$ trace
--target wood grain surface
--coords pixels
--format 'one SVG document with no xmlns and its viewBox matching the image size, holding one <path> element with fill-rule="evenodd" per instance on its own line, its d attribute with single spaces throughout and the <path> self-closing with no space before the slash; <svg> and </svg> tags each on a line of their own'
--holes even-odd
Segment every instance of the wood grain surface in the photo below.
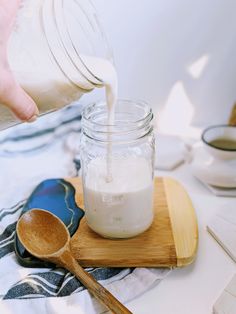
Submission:
<svg viewBox="0 0 236 314">
<path fill-rule="evenodd" d="M 192 203 L 185 189 L 176 181 L 170 178 L 155 178 L 154 209 L 155 217 L 153 223 L 149 229 L 140 235 L 133 238 L 127 239 L 115 240 L 102 238 L 90 229 L 87 224 L 85 218 L 83 218 L 78 229 L 72 239 L 72 250 L 74 255 L 82 266 L 91 267 L 170 267 L 184 266 L 190 264 L 194 259 L 197 253 L 198 235 L 198 231 L 196 218 Z M 82 184 L 80 178 L 65 179 L 74 186 L 76 191 L 76 203 L 83 208 L 83 203 Z"/>
</svg>

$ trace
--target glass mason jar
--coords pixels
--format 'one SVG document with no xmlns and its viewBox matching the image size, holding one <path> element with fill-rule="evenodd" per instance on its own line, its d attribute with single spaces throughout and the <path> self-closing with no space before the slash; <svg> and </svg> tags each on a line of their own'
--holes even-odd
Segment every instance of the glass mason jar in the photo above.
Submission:
<svg viewBox="0 0 236 314">
<path fill-rule="evenodd" d="M 94 70 L 94 66 L 93 57 L 112 60 L 112 55 L 103 32 L 101 29 L 95 10 L 89 0 L 22 0 L 22 6 L 19 10 L 14 30 L 11 35 L 8 48 L 8 57 L 11 68 L 18 82 L 24 89 L 34 100 L 39 108 L 40 114 L 58 109 L 80 98 L 83 94 L 103 85 L 102 80 Z M 6 107 L 0 105 L 0 130 L 8 127 L 17 123 L 16 119 Z"/>
<path fill-rule="evenodd" d="M 152 124 L 153 116 L 152 111 L 147 104 L 140 102 L 136 102 L 124 100 L 119 100 L 115 107 L 114 125 L 107 126 L 108 116 L 107 109 L 105 103 L 94 104 L 87 106 L 84 110 L 82 116 L 82 129 L 80 153 L 82 169 L 82 175 L 84 199 L 85 215 L 88 224 L 92 230 L 105 237 L 112 238 L 127 238 L 135 236 L 143 232 L 150 227 L 153 220 L 153 189 L 154 167 L 155 143 Z"/>
</svg>

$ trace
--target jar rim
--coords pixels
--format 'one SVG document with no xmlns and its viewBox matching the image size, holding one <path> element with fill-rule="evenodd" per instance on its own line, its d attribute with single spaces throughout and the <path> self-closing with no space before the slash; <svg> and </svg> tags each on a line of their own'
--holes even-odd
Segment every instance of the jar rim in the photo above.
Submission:
<svg viewBox="0 0 236 314">
<path fill-rule="evenodd" d="M 89 138 L 102 142 L 126 142 L 130 140 L 139 140 L 152 132 L 153 128 L 152 122 L 153 118 L 153 112 L 149 105 L 143 101 L 139 101 L 119 99 L 115 107 L 115 114 L 114 123 L 109 125 L 108 122 L 108 113 L 106 103 L 104 102 L 93 103 L 85 106 L 82 112 L 82 132 Z"/>
<path fill-rule="evenodd" d="M 152 116 L 153 118 L 153 113 L 151 107 L 145 101 L 141 100 L 140 100 L 119 99 L 118 98 L 117 105 L 118 105 L 121 103 L 125 103 L 128 105 L 134 104 L 139 106 L 145 109 L 145 115 L 142 117 L 132 121 L 129 121 L 129 124 L 136 124 L 143 121 L 149 117 Z M 95 121 L 91 121 L 90 117 L 88 117 L 88 114 L 96 107 L 100 106 L 106 108 L 106 104 L 104 101 L 101 101 L 93 103 L 87 105 L 83 108 L 82 115 L 82 120 L 83 120 L 89 123 L 94 123 L 92 124 L 102 127 L 113 126 L 117 125 L 115 124 L 111 125 L 97 122 Z"/>
</svg>

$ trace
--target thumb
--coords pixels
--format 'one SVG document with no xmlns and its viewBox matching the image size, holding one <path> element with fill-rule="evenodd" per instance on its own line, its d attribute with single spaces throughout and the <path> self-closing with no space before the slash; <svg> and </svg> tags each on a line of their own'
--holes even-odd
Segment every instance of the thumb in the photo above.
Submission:
<svg viewBox="0 0 236 314">
<path fill-rule="evenodd" d="M 8 107 L 16 116 L 18 118 L 23 121 L 32 121 L 36 120 L 36 119 L 39 114 L 38 108 L 33 100 L 20 86 L 16 81 L 13 76 L 12 72 L 7 70 L 5 73 L 1 73 L 2 82 L 0 82 L 0 103 Z"/>
<path fill-rule="evenodd" d="M 0 0 L 1 5 L 0 6 L 0 104 L 6 105 L 20 120 L 27 121 L 34 120 L 39 113 L 36 105 L 32 99 L 20 86 L 15 79 L 12 73 L 8 62 L 7 55 L 7 44 L 14 22 L 17 11 L 21 1 L 19 0 L 10 1 L 8 0 Z"/>
</svg>

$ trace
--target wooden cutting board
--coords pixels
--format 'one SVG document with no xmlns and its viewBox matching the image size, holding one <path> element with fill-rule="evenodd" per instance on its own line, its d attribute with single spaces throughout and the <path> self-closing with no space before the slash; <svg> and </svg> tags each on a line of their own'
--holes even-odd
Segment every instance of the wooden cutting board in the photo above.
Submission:
<svg viewBox="0 0 236 314">
<path fill-rule="evenodd" d="M 194 209 L 191 201 L 187 193 L 181 184 L 170 178 L 155 178 L 155 185 L 154 209 L 155 215 L 154 222 L 147 231 L 140 235 L 130 239 L 119 239 L 114 240 L 102 238 L 90 229 L 87 224 L 85 218 L 83 218 L 78 229 L 72 239 L 72 249 L 75 256 L 82 266 L 89 267 L 168 267 L 175 267 L 184 266 L 192 263 L 196 256 L 198 241 L 198 231 L 197 222 Z M 77 178 L 65 179 L 72 184 L 76 190 L 76 203 L 83 208 L 83 200 L 81 180 Z"/>
</svg>

